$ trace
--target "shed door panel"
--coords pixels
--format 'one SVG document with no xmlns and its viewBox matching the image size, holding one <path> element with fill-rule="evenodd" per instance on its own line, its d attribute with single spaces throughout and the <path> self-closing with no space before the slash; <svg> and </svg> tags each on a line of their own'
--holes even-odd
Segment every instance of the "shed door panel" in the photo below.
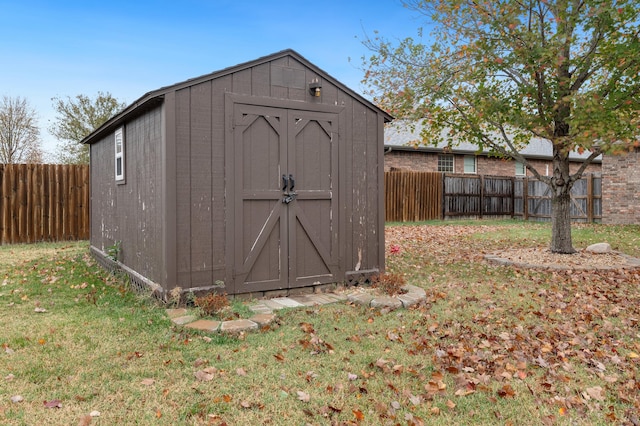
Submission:
<svg viewBox="0 0 640 426">
<path fill-rule="evenodd" d="M 286 258 L 281 254 L 286 251 L 287 234 L 285 210 L 282 201 L 281 179 L 280 166 L 286 159 L 286 130 L 284 111 L 277 109 L 236 104 L 234 122 L 234 142 L 235 156 L 234 160 L 235 178 L 233 183 L 235 203 L 235 279 L 237 292 L 260 291 L 264 288 L 279 288 L 286 284 Z"/>
<path fill-rule="evenodd" d="M 337 185 L 337 148 L 338 144 L 337 115 L 325 113 L 291 110 L 289 114 L 289 123 L 288 170 L 295 177 L 297 197 L 295 201 L 289 204 L 290 253 L 289 258 L 290 287 L 303 286 L 322 283 L 335 282 L 337 275 L 337 198 L 335 197 Z"/>
<path fill-rule="evenodd" d="M 234 140 L 235 196 L 236 292 L 263 291 L 332 282 L 336 281 L 338 229 L 336 197 L 338 124 L 336 114 L 236 104 L 234 108 Z M 289 204 L 284 203 L 282 175 L 293 175 L 295 198 Z"/>
</svg>

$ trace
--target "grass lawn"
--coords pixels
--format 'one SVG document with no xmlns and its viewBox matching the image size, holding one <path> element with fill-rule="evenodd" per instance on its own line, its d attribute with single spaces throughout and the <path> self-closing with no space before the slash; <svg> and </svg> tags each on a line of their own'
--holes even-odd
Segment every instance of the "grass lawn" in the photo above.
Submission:
<svg viewBox="0 0 640 426">
<path fill-rule="evenodd" d="M 121 278 L 104 273 L 89 256 L 87 242 L 0 246 L 0 425 L 107 425 L 124 424 L 147 425 L 353 425 L 466 425 L 557 425 L 638 424 L 640 407 L 640 271 L 590 272 L 546 272 L 494 266 L 482 261 L 484 253 L 515 246 L 544 246 L 550 238 L 549 225 L 511 221 L 442 222 L 386 226 L 387 271 L 404 274 L 408 283 L 425 288 L 428 300 L 414 309 L 384 313 L 344 303 L 280 312 L 277 323 L 270 330 L 248 334 L 241 339 L 189 331 L 171 324 L 162 306 L 130 292 Z M 595 242 L 608 241 L 615 249 L 640 258 L 640 226 L 579 225 L 574 227 L 574 244 L 578 249 Z"/>
</svg>

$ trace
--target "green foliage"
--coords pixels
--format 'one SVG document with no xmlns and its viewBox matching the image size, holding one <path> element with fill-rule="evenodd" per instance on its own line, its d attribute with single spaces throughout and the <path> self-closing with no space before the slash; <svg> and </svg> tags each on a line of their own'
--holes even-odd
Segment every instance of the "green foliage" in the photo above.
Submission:
<svg viewBox="0 0 640 426">
<path fill-rule="evenodd" d="M 68 96 L 65 98 L 53 98 L 53 107 L 57 114 L 57 120 L 48 130 L 63 143 L 57 154 L 59 162 L 65 164 L 89 164 L 89 147 L 80 143 L 83 139 L 105 122 L 125 108 L 126 104 L 119 101 L 108 92 L 98 92 L 97 96 L 93 99 L 85 95 L 77 95 L 73 98 Z"/>
<path fill-rule="evenodd" d="M 115 241 L 113 245 L 106 248 L 106 253 L 110 259 L 114 261 L 118 261 L 120 253 L 121 253 L 121 241 L 117 240 L 118 241 Z"/>
<path fill-rule="evenodd" d="M 575 148 L 593 150 L 596 154 L 625 144 L 635 144 L 640 133 L 639 99 L 640 45 L 638 38 L 640 10 L 636 1 L 585 1 L 577 5 L 564 1 L 494 2 L 451 1 L 407 1 L 405 5 L 429 17 L 434 24 L 431 45 L 409 38 L 395 45 L 380 37 L 365 42 L 375 53 L 364 61 L 368 71 L 365 80 L 372 88 L 376 101 L 394 116 L 425 120 L 424 142 L 470 142 L 524 162 L 516 152 L 537 135 L 561 146 L 565 154 Z"/>
<path fill-rule="evenodd" d="M 603 152 L 624 151 L 638 145 L 640 134 L 640 39 L 640 8 L 637 0 L 571 2 L 563 0 L 498 1 L 436 0 L 430 1 L 408 0 L 403 4 L 428 18 L 433 32 L 428 40 L 419 29 L 419 39 L 408 38 L 398 43 L 390 42 L 379 35 L 364 42 L 375 53 L 369 58 L 364 58 L 365 78 L 377 103 L 396 117 L 420 121 L 424 125 L 419 143 L 455 145 L 464 142 L 476 144 L 479 148 L 523 163 L 536 177 L 550 186 L 554 200 L 552 250 L 567 253 L 572 251 L 568 194 L 572 186 L 589 164 Z M 520 152 L 534 137 L 551 141 L 553 149 L 553 174 L 540 173 Z M 571 175 L 569 167 L 569 152 L 590 152 L 580 168 Z"/>
</svg>

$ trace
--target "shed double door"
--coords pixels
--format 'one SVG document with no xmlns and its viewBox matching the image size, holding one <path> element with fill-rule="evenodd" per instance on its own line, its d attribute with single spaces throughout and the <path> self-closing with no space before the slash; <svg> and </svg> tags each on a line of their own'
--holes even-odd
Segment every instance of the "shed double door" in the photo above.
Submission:
<svg viewBox="0 0 640 426">
<path fill-rule="evenodd" d="M 236 103 L 233 109 L 234 204 L 234 281 L 236 293 L 274 290 L 336 282 L 338 267 L 338 208 L 337 204 L 338 156 L 338 114 L 325 112 Z"/>
</svg>

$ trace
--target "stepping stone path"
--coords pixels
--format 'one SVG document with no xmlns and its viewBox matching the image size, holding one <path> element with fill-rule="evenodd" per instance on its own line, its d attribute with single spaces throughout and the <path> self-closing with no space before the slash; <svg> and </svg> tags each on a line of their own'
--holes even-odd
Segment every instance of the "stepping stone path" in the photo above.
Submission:
<svg viewBox="0 0 640 426">
<path fill-rule="evenodd" d="M 271 324 L 276 318 L 275 311 L 283 309 L 310 307 L 346 301 L 360 305 L 364 305 L 380 309 L 391 310 L 403 307 L 407 308 L 417 303 L 426 297 L 425 291 L 419 287 L 409 285 L 402 287 L 407 292 L 396 297 L 392 297 L 384 295 L 375 295 L 367 289 L 360 289 L 350 294 L 329 293 L 309 294 L 260 300 L 248 307 L 255 314 L 248 319 L 243 319 L 227 321 L 222 321 L 199 319 L 183 308 L 166 310 L 167 314 L 174 324 L 197 330 L 214 333 L 224 333 L 234 335 L 263 328 Z"/>
</svg>

